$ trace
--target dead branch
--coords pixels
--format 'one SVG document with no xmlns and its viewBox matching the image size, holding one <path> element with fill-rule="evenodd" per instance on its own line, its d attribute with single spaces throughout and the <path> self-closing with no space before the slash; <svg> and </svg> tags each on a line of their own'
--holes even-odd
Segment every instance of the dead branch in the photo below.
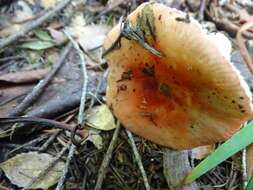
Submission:
<svg viewBox="0 0 253 190">
<path fill-rule="evenodd" d="M 40 81 L 33 89 L 32 92 L 27 95 L 24 99 L 9 115 L 10 116 L 18 116 L 22 114 L 25 110 L 35 102 L 42 93 L 45 88 L 49 83 L 55 75 L 65 62 L 66 57 L 70 51 L 72 47 L 72 45 L 70 42 L 63 50 L 58 61 L 55 65 L 55 66 L 51 71 L 45 78 L 45 79 Z"/>
<path fill-rule="evenodd" d="M 74 155 L 76 148 L 76 146 L 75 145 L 71 143 L 70 149 L 68 155 L 65 165 L 64 170 L 59 180 L 56 188 L 54 189 L 57 190 L 62 190 L 64 187 L 64 183 L 66 178 L 67 172 L 68 174 L 68 170 L 70 163 L 70 162 L 72 159 Z"/>
<path fill-rule="evenodd" d="M 134 155 L 138 165 L 143 178 L 145 188 L 147 189 L 145 190 L 149 190 L 151 189 L 149 183 L 148 184 L 148 179 L 145 171 L 141 160 L 141 156 L 139 154 L 135 143 L 133 137 L 132 133 L 128 130 L 126 129 L 127 134 L 130 142 L 130 144 L 134 153 Z"/>
<path fill-rule="evenodd" d="M 109 146 L 103 160 L 98 172 L 98 176 L 96 184 L 94 190 L 100 190 L 103 182 L 104 177 L 107 171 L 107 168 L 111 159 L 112 155 L 112 153 L 116 144 L 120 129 L 120 124 L 118 120 L 117 122 L 117 126 L 115 130 Z"/>
</svg>

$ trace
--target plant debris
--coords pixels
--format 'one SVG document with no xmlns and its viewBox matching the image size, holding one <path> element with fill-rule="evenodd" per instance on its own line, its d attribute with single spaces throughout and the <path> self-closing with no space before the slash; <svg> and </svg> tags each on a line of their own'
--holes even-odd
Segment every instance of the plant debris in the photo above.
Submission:
<svg viewBox="0 0 253 190">
<path fill-rule="evenodd" d="M 178 162 L 184 158 L 188 162 L 180 167 L 175 167 L 176 160 L 171 162 L 171 154 L 166 156 L 164 148 L 138 136 L 131 137 L 121 126 L 117 118 L 112 115 L 115 107 L 111 105 L 106 106 L 107 74 L 112 72 L 108 67 L 106 57 L 121 49 L 124 41 L 132 42 L 146 53 L 154 55 L 154 61 L 148 62 L 141 57 L 143 62 L 139 69 L 141 74 L 151 81 L 159 73 L 159 66 L 155 60 L 169 58 L 156 44 L 159 39 L 154 22 L 157 20 L 162 24 L 166 18 L 161 14 L 156 16 L 148 5 L 138 16 L 135 24 L 125 18 L 145 1 L 101 0 L 94 1 L 70 0 L 1 0 L 0 5 L 0 136 L 0 189 L 49 189 L 62 188 L 70 190 L 97 189 L 112 190 L 142 190 L 153 189 L 162 190 L 169 189 L 177 183 L 175 173 L 181 168 L 189 170 L 195 166 L 218 145 L 190 150 L 174 155 Z M 253 30 L 251 26 L 241 29 L 241 27 L 251 25 L 253 8 L 251 1 L 234 1 L 182 0 L 178 1 L 158 0 L 163 4 L 183 11 L 184 15 L 173 19 L 181 26 L 190 25 L 195 22 L 193 18 L 197 19 L 206 31 L 216 33 L 222 32 L 234 43 L 230 48 L 225 40 L 219 49 L 232 53 L 231 60 L 240 71 L 250 87 L 253 88 L 253 81 L 252 74 L 247 66 L 253 49 L 252 41 L 253 35 Z M 242 188 L 250 174 L 246 178 L 246 171 L 242 166 L 242 155 L 238 153 L 198 179 L 193 185 L 193 189 L 215 190 L 238 189 Z M 135 80 L 136 74 L 135 69 L 126 67 L 118 74 L 116 90 L 118 96 L 131 91 L 135 96 L 139 93 L 137 88 L 131 89 L 128 84 Z M 145 110 L 148 100 L 143 100 L 136 115 L 158 127 L 155 110 Z M 175 91 L 166 79 L 155 84 L 163 98 L 172 99 Z M 112 46 L 107 49 L 102 47 L 106 35 L 116 25 L 121 31 L 116 39 L 111 42 Z M 230 101 L 236 108 L 243 112 L 242 104 L 237 103 L 245 101 L 245 97 L 239 97 Z M 182 81 L 176 76 L 168 76 L 176 87 L 182 85 Z M 33 98 L 20 110 L 16 111 L 28 96 Z M 78 112 L 83 93 L 86 96 L 82 111 Z M 80 54 L 84 57 L 87 76 L 84 76 L 82 59 Z M 248 156 L 248 170 L 252 170 L 252 162 Z M 83 92 L 82 87 L 86 79 L 87 89 Z M 215 89 L 211 94 L 216 97 L 219 92 Z M 234 40 L 239 30 L 239 41 Z M 70 47 L 73 41 L 78 48 Z M 190 45 L 182 43 L 182 49 Z M 196 72 L 189 66 L 189 72 Z M 135 59 L 130 59 L 132 63 L 137 63 Z M 65 47 L 69 50 L 62 54 Z M 56 62 L 60 63 L 55 71 Z M 120 65 L 124 58 L 116 63 Z M 74 141 L 78 142 L 78 146 L 74 146 Z M 20 115 L 17 117 L 9 117 L 12 115 Z M 247 55 L 241 56 L 240 51 Z M 170 69 L 175 69 L 173 63 Z M 220 37 L 214 41 L 221 41 Z M 84 121 L 80 121 L 80 114 Z"/>
</svg>

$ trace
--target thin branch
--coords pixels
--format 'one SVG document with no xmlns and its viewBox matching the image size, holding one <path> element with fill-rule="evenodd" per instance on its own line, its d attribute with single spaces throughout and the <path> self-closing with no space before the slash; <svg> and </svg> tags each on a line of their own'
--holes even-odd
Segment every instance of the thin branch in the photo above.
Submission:
<svg viewBox="0 0 253 190">
<path fill-rule="evenodd" d="M 134 140 L 133 137 L 132 133 L 128 130 L 126 128 L 126 132 L 128 136 L 130 144 L 134 153 L 135 158 L 137 162 L 139 168 L 143 178 L 144 184 L 146 190 L 150 190 L 151 189 L 149 183 L 148 184 L 148 179 L 142 163 L 140 154 L 139 154 Z"/>
<path fill-rule="evenodd" d="M 0 118 L 0 124 L 7 124 L 20 123 L 24 123 L 35 124 L 39 126 L 45 126 L 57 128 L 66 130 L 71 131 L 72 129 L 72 127 L 70 125 L 53 120 L 49 119 L 40 118 L 34 117 L 8 117 L 6 118 Z"/>
<path fill-rule="evenodd" d="M 79 55 L 81 62 L 82 69 L 83 73 L 83 81 L 82 92 L 80 104 L 78 118 L 78 125 L 79 123 L 82 127 L 85 119 L 84 114 L 86 98 L 86 94 L 88 81 L 88 76 L 86 66 L 85 56 L 81 49 L 80 48 L 76 41 L 74 41 L 74 40 L 69 33 L 65 31 L 65 33 L 72 43 L 74 47 L 77 51 Z"/>
<path fill-rule="evenodd" d="M 249 29 L 253 27 L 253 22 L 248 22 L 250 23 L 247 23 L 243 25 L 242 26 L 238 32 L 236 37 L 237 43 L 239 47 L 241 54 L 249 69 L 252 74 L 253 72 L 253 62 L 251 56 L 248 51 L 245 45 L 245 41 L 243 37 L 243 33 Z"/>
<path fill-rule="evenodd" d="M 79 55 L 81 62 L 83 73 L 83 82 L 82 93 L 81 97 L 79 110 L 78 117 L 78 123 L 81 127 L 84 123 L 84 114 L 86 98 L 87 83 L 88 77 L 86 67 L 84 54 L 83 53 L 79 47 L 76 41 L 72 38 L 70 34 L 68 34 L 65 30 L 65 33 L 70 40 L 74 47 L 77 51 Z M 71 142 L 71 147 L 69 151 L 68 157 L 66 162 L 64 170 L 57 185 L 56 190 L 62 190 L 64 187 L 64 183 L 66 179 L 66 174 L 67 176 L 69 166 L 72 159 L 74 155 L 75 149 L 76 151 L 76 146 L 72 143 Z"/>
<path fill-rule="evenodd" d="M 201 23 L 204 19 L 204 12 L 206 8 L 206 0 L 201 0 L 200 7 L 198 14 L 198 18 L 200 21 Z"/>
<path fill-rule="evenodd" d="M 46 150 L 49 146 L 55 139 L 55 138 L 63 131 L 59 130 L 58 131 L 52 134 L 42 146 L 38 148 L 38 151 L 41 152 Z"/>
<path fill-rule="evenodd" d="M 243 188 L 245 189 L 247 185 L 248 181 L 246 180 L 248 180 L 247 171 L 247 149 L 243 149 L 242 154 L 242 174 Z"/>
<path fill-rule="evenodd" d="M 34 139 L 30 141 L 15 148 L 9 152 L 8 151 L 8 156 L 13 154 L 15 152 L 26 147 L 31 146 L 46 139 L 47 137 L 48 139 L 48 134 L 44 135 L 42 135 L 37 138 Z"/>
<path fill-rule="evenodd" d="M 70 165 L 70 161 L 71 161 L 74 155 L 75 149 L 76 151 L 76 146 L 72 144 L 71 145 L 67 159 L 63 172 L 63 173 L 60 178 L 58 182 L 57 187 L 56 186 L 55 190 L 62 190 L 64 187 L 64 183 L 66 178 L 67 172 L 68 174 L 68 169 Z"/>
<path fill-rule="evenodd" d="M 55 66 L 51 71 L 45 78 L 45 79 L 40 81 L 33 89 L 24 99 L 9 115 L 10 116 L 18 116 L 22 114 L 25 110 L 35 102 L 42 93 L 46 87 L 55 75 L 57 72 L 62 66 L 65 63 L 66 57 L 70 51 L 72 47 L 72 45 L 70 42 L 63 50 L 58 61 L 55 65 Z"/>
<path fill-rule="evenodd" d="M 100 190 L 103 182 L 104 177 L 107 171 L 107 168 L 111 159 L 113 150 L 116 145 L 116 144 L 120 129 L 120 125 L 119 121 L 117 121 L 117 125 L 112 138 L 109 146 L 103 160 L 98 172 L 98 176 L 96 184 L 94 190 Z"/>
<path fill-rule="evenodd" d="M 61 10 L 68 5 L 71 1 L 72 0 L 64 0 L 60 2 L 59 2 L 55 7 L 44 14 L 44 15 L 33 21 L 32 21 L 26 25 L 25 25 L 24 29 L 8 37 L 4 40 L 1 40 L 0 43 L 0 49 L 4 48 L 9 45 L 13 43 L 19 39 L 19 38 L 24 36 L 31 31 L 36 28 L 43 24 L 46 21 L 53 17 Z"/>
</svg>

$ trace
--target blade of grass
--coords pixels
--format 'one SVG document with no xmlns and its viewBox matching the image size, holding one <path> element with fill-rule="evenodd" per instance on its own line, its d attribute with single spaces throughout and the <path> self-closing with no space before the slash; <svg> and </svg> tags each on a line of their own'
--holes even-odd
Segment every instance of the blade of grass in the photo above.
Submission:
<svg viewBox="0 0 253 190">
<path fill-rule="evenodd" d="M 229 139 L 215 150 L 212 154 L 205 159 L 190 172 L 187 176 L 185 180 L 185 184 L 193 182 L 196 179 L 222 162 L 233 155 L 247 146 L 253 142 L 253 122 L 251 122 L 245 126 Z"/>
<path fill-rule="evenodd" d="M 247 185 L 245 190 L 252 190 L 253 188 L 253 175 L 250 179 L 248 184 Z"/>
</svg>

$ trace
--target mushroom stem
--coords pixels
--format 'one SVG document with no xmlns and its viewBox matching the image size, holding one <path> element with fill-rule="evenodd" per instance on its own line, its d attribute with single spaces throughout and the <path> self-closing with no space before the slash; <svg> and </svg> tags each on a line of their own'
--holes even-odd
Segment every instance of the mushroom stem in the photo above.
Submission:
<svg viewBox="0 0 253 190">
<path fill-rule="evenodd" d="M 191 183 L 193 184 L 183 185 L 183 181 L 187 174 L 191 171 L 191 167 L 189 161 L 189 151 L 186 150 L 182 151 L 178 151 L 166 148 L 165 150 L 164 148 L 163 161 L 163 165 L 164 175 L 168 184 L 169 188 L 175 190 L 173 189 L 182 190 L 197 190 L 199 189 L 196 182 Z"/>
</svg>

